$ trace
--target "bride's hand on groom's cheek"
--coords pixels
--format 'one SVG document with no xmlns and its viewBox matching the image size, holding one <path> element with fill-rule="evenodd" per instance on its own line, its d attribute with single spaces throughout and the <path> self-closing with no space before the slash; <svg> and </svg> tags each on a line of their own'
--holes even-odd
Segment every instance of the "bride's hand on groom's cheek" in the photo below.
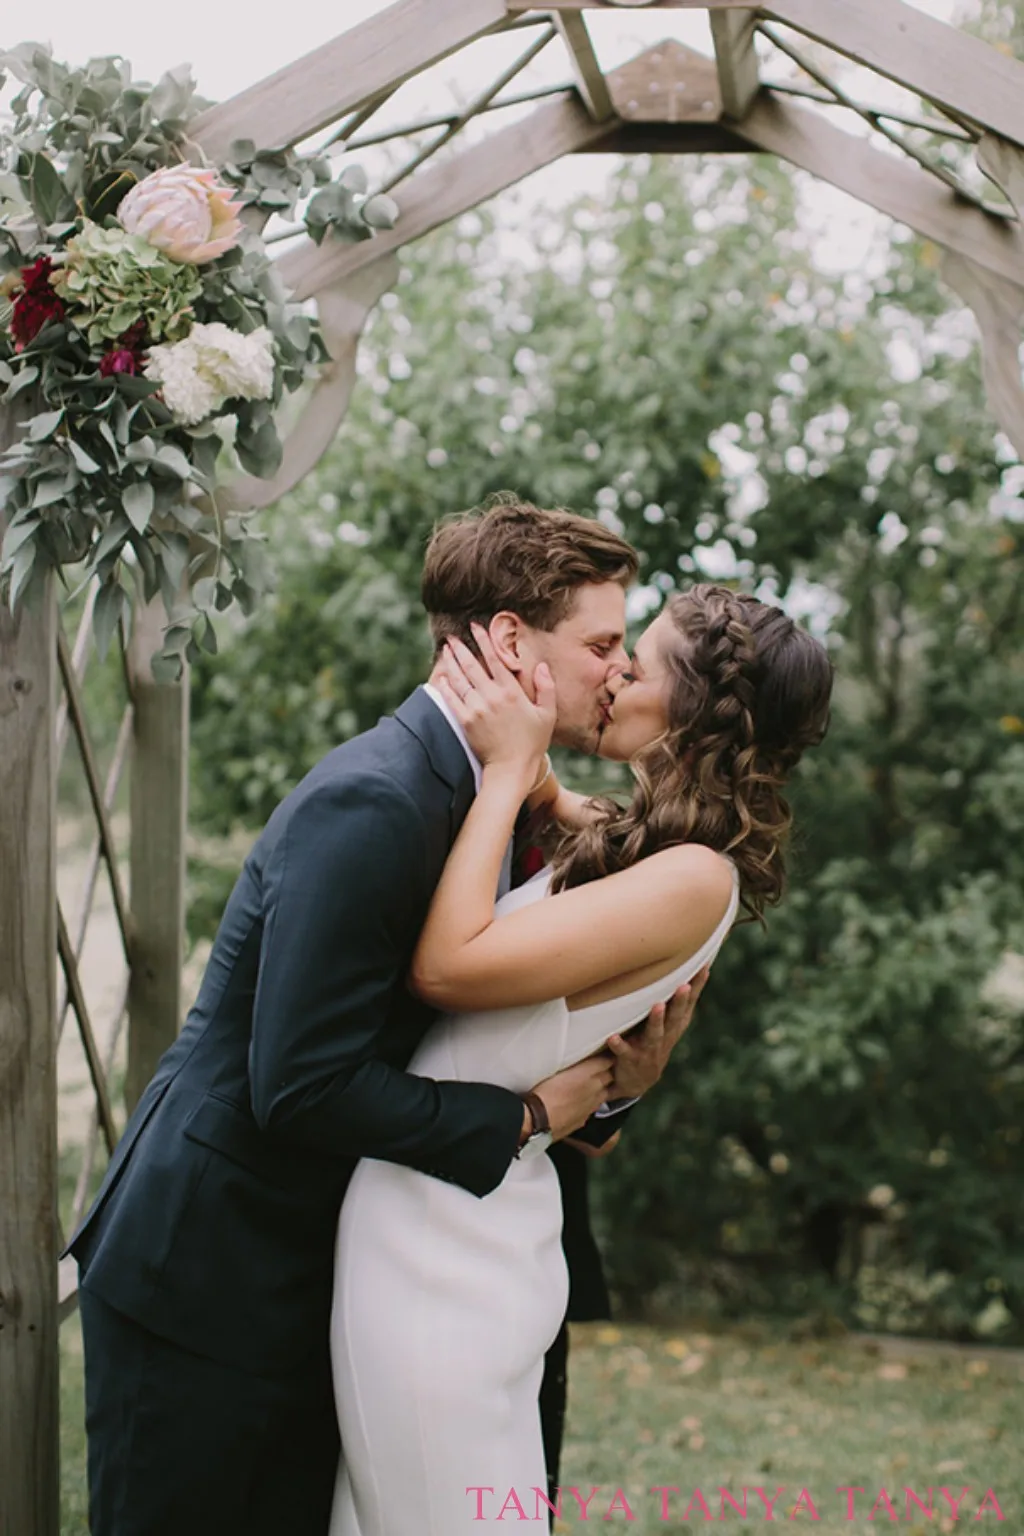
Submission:
<svg viewBox="0 0 1024 1536">
<path fill-rule="evenodd" d="M 538 667 L 533 679 L 536 700 L 530 699 L 517 678 L 503 663 L 484 628 L 474 624 L 473 632 L 482 660 L 477 658 L 467 646 L 454 637 L 448 642 L 441 657 L 440 681 L 447 701 L 463 729 L 474 752 L 484 765 L 509 762 L 529 764 L 535 772 L 548 748 L 554 726 L 556 710 L 553 679 L 545 666 Z"/>
</svg>

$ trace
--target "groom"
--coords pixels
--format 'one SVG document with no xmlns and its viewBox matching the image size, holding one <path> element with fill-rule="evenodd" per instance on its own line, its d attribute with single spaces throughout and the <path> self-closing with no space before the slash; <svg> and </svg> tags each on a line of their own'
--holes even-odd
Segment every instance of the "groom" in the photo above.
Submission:
<svg viewBox="0 0 1024 1536">
<path fill-rule="evenodd" d="M 277 808 L 249 857 L 225 910 L 197 1002 L 134 1112 L 91 1211 L 69 1246 L 80 1264 L 92 1536 L 324 1536 L 339 1452 L 327 1353 L 336 1217 L 355 1159 L 370 1156 L 407 1164 L 485 1197 L 536 1128 L 531 1107 L 495 1085 L 426 1081 L 402 1070 L 433 1017 L 404 985 L 409 961 L 441 869 L 475 792 L 477 765 L 429 684 L 372 730 L 332 751 Z M 477 620 L 504 625 L 503 642 L 549 664 L 558 697 L 556 743 L 595 751 L 608 703 L 607 678 L 624 667 L 624 593 L 638 569 L 633 549 L 595 521 L 511 502 L 441 527 L 425 559 L 424 594 L 437 641 Z M 556 1139 L 567 1136 L 617 1091 L 607 1057 L 579 1064 L 536 1086 Z"/>
</svg>

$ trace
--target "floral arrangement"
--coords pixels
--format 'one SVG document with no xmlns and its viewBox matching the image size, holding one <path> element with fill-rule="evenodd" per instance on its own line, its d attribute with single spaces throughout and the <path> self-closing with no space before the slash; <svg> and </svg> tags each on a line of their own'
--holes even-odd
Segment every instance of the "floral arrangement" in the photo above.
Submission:
<svg viewBox="0 0 1024 1536">
<path fill-rule="evenodd" d="M 73 569 L 83 582 L 98 581 L 93 630 L 104 651 L 119 623 L 129 623 L 134 598 L 163 597 L 169 621 L 157 675 L 179 676 L 183 661 L 217 645 L 210 614 L 236 601 L 248 612 L 264 584 L 258 527 L 250 514 L 219 512 L 215 492 L 219 473 L 236 469 L 272 477 L 282 458 L 274 415 L 284 393 L 300 386 L 326 354 L 314 320 L 284 292 L 259 231 L 270 213 L 290 214 L 306 198 L 304 222 L 317 243 L 329 233 L 360 240 L 393 223 L 397 211 L 389 199 L 369 196 L 357 167 L 333 180 L 326 157 L 257 150 L 252 141 L 236 141 L 227 164 L 211 168 L 188 137 L 189 122 L 203 107 L 186 68 L 172 71 L 152 87 L 132 80 L 129 66 L 117 58 L 93 59 L 82 70 L 68 70 L 37 44 L 0 54 L 0 87 L 7 73 L 22 83 L 7 124 L 0 124 L 0 407 L 14 406 L 20 434 L 0 457 L 0 513 L 5 524 L 0 575 L 11 608 L 27 600 L 44 571 Z"/>
</svg>

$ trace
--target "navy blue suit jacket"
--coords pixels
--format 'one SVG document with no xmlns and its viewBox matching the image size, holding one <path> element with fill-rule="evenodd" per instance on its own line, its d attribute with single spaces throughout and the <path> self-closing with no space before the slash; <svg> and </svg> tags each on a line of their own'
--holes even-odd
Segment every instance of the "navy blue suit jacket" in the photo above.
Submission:
<svg viewBox="0 0 1024 1536">
<path fill-rule="evenodd" d="M 423 690 L 417 690 L 392 717 L 330 753 L 277 808 L 248 858 L 225 910 L 198 998 L 177 1041 L 166 1053 L 129 1122 L 92 1209 L 68 1246 L 78 1259 L 85 1288 L 163 1337 L 201 1355 L 259 1373 L 293 1369 L 327 1340 L 336 1224 L 340 1202 L 356 1159 L 365 1155 L 412 1166 L 483 1196 L 500 1184 L 516 1149 L 522 1118 L 521 1100 L 501 1087 L 420 1079 L 402 1070 L 435 1014 L 408 991 L 404 979 L 433 892 L 474 792 L 471 767 L 455 735 Z"/>
</svg>

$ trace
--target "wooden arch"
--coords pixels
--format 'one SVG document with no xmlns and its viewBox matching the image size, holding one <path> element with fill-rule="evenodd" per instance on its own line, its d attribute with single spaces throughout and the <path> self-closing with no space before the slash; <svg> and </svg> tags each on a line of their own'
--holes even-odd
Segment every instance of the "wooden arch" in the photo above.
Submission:
<svg viewBox="0 0 1024 1536">
<path fill-rule="evenodd" d="M 312 244 L 302 229 L 282 232 L 281 275 L 301 298 L 315 299 L 331 358 L 286 443 L 283 464 L 272 482 L 241 478 L 218 493 L 225 507 L 259 508 L 297 484 L 329 446 L 345 414 L 354 381 L 359 339 L 373 305 L 398 277 L 396 250 L 566 154 L 585 152 L 771 152 L 910 227 L 942 248 L 945 276 L 975 312 L 981 332 L 986 386 L 994 416 L 1024 460 L 1024 395 L 1018 358 L 1024 294 L 1024 64 L 898 0 L 779 0 L 757 7 L 731 0 L 559 0 L 398 0 L 391 7 L 202 116 L 193 136 L 212 161 L 225 160 L 236 138 L 279 149 L 325 133 L 339 154 L 385 141 L 409 143 L 409 160 L 388 182 L 401 211 L 396 227 L 360 245 Z M 53 600 L 37 620 L 0 614 L 0 1403 L 0 1531 L 58 1536 L 57 1325 L 74 1302 L 74 1274 L 58 1288 L 56 1200 L 57 949 L 97 1090 L 97 1121 L 110 1145 L 116 1132 L 74 965 L 82 937 L 69 938 L 57 906 L 54 861 L 56 768 L 70 713 L 86 750 L 79 696 L 81 649 L 58 644 Z M 108 820 L 117 774 L 104 790 L 91 763 L 89 785 L 128 958 L 129 1082 L 136 1094 L 179 1025 L 188 684 L 154 684 L 148 660 L 160 643 L 160 614 L 147 611 L 137 623 L 130 656 L 131 696 L 117 751 L 117 773 L 132 742 L 131 901 L 120 890 Z M 378 114 L 401 85 L 482 38 L 507 33 L 511 62 L 463 110 L 397 127 L 382 126 Z M 627 8 L 645 12 L 707 11 L 715 57 L 662 41 L 614 71 L 603 72 L 588 29 L 587 15 Z M 900 113 L 862 103 L 837 82 L 849 60 L 906 88 L 920 108 Z M 517 77 L 548 45 L 564 51 L 567 78 L 563 85 L 509 93 Z M 459 142 L 466 128 L 503 106 L 531 109 L 484 138 Z M 958 141 L 974 158 L 957 173 L 935 147 Z M 858 117 L 869 131 L 848 132 L 823 107 Z M 788 61 L 785 81 L 766 73 L 780 58 Z M 68 706 L 55 710 L 58 669 Z M 0 420 L 0 440 L 14 431 L 14 420 Z M 453 140 L 456 153 L 430 163 Z"/>
<path fill-rule="evenodd" d="M 758 8 L 728 0 L 558 0 L 538 9 L 525 0 L 400 0 L 386 10 L 201 117 L 194 136 L 211 159 L 224 158 L 237 137 L 268 147 L 290 146 L 327 129 L 339 150 L 352 150 L 383 141 L 412 141 L 411 160 L 387 185 L 402 210 L 395 228 L 357 247 L 328 242 L 318 247 L 298 233 L 279 263 L 282 277 L 299 297 L 317 299 L 335 363 L 287 447 L 285 464 L 271 484 L 248 479 L 230 488 L 227 499 L 235 506 L 264 506 L 304 476 L 327 446 L 345 413 L 353 380 L 358 335 L 373 303 L 397 278 L 389 254 L 565 155 L 580 152 L 771 152 L 922 234 L 944 250 L 944 275 L 977 314 L 992 413 L 1024 458 L 1024 395 L 1017 362 L 1020 318 L 1024 307 L 1024 64 L 899 0 L 777 0 Z M 510 65 L 458 114 L 375 131 L 374 120 L 400 85 L 487 35 L 521 32 L 531 39 Z M 672 41 L 657 44 L 616 70 L 603 73 L 588 30 L 586 13 L 628 9 L 646 12 L 706 11 L 714 42 L 714 60 Z M 922 115 L 892 114 L 861 104 L 835 82 L 833 66 L 852 61 L 911 91 L 922 102 Z M 472 122 L 499 106 L 524 103 L 532 95 L 548 97 L 525 117 L 431 166 L 426 163 Z M 565 87 L 514 96 L 506 88 L 548 43 L 563 47 L 569 77 Z M 922 132 L 975 147 L 977 167 L 1002 195 L 999 202 L 952 172 L 934 148 L 921 148 Z M 761 57 L 766 52 L 795 64 L 800 86 L 762 79 Z M 857 115 L 871 133 L 850 133 L 816 108 L 822 104 Z M 440 132 L 424 145 L 420 135 L 435 128 Z"/>
</svg>

